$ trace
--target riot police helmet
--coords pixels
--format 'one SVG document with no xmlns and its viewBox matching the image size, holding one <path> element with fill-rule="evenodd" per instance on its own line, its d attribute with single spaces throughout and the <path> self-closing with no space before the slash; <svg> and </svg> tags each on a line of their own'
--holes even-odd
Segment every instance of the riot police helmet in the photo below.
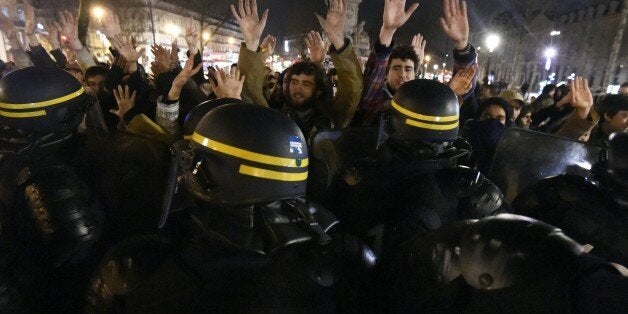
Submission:
<svg viewBox="0 0 628 314">
<path fill-rule="evenodd" d="M 417 79 L 405 83 L 399 88 L 392 99 L 390 109 L 386 118 L 388 136 L 400 142 L 424 141 L 429 142 L 450 142 L 456 140 L 458 134 L 459 120 L 459 105 L 457 97 L 450 87 L 442 83 L 433 80 Z"/>
<path fill-rule="evenodd" d="M 529 284 L 535 280 L 545 280 L 558 276 L 561 270 L 568 270 L 570 264 L 577 256 L 583 252 L 582 246 L 567 236 L 558 228 L 531 218 L 509 214 L 502 214 L 485 218 L 475 223 L 467 229 L 461 240 L 460 249 L 460 268 L 465 281 L 476 289 L 491 290 L 506 288 L 513 286 Z"/>
<path fill-rule="evenodd" d="M 20 134 L 38 137 L 52 133 L 65 133 L 76 132 L 78 126 L 82 121 L 89 106 L 91 97 L 87 95 L 85 90 L 79 81 L 66 71 L 55 67 L 28 67 L 11 72 L 0 80 L 0 123 L 5 129 L 18 130 Z"/>
<path fill-rule="evenodd" d="M 255 105 L 238 103 L 221 106 L 212 110 L 203 117 L 196 127 L 190 141 L 192 160 L 185 172 L 185 181 L 189 192 L 196 198 L 207 203 L 223 205 L 248 205 L 304 196 L 308 171 L 308 154 L 305 138 L 296 124 L 278 111 L 266 107 Z"/>
</svg>

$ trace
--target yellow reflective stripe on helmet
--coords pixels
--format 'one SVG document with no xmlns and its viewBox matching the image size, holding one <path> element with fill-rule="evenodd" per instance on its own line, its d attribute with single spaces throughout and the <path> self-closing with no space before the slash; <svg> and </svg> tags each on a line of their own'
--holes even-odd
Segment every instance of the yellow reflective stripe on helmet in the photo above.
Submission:
<svg viewBox="0 0 628 314">
<path fill-rule="evenodd" d="M 12 118 L 29 118 L 34 117 L 45 116 L 46 112 L 42 110 L 38 111 L 24 112 L 13 112 L 1 111 L 0 109 L 0 116 L 2 116 Z"/>
<path fill-rule="evenodd" d="M 18 104 L 14 104 L 4 103 L 0 102 L 0 108 L 7 109 L 18 110 L 38 108 L 41 108 L 61 103 L 68 101 L 82 95 L 85 91 L 82 86 L 80 89 L 70 94 L 57 98 L 49 100 L 39 102 Z"/>
<path fill-rule="evenodd" d="M 201 135 L 195 132 L 192 136 L 192 141 L 213 150 L 242 159 L 269 165 L 296 168 L 303 168 L 308 166 L 308 158 L 300 159 L 300 163 L 297 163 L 297 158 L 292 159 L 262 154 L 249 151 L 235 147 L 212 140 Z"/>
<path fill-rule="evenodd" d="M 292 182 L 299 181 L 305 181 L 308 176 L 308 172 L 294 173 L 280 172 L 264 169 L 249 166 L 245 165 L 241 165 L 239 169 L 239 173 L 255 177 L 274 180 L 281 181 L 288 181 Z"/>
<path fill-rule="evenodd" d="M 392 107 L 399 112 L 409 117 L 420 120 L 436 122 L 450 122 L 459 120 L 459 115 L 449 116 L 443 116 L 443 117 L 424 115 L 415 113 L 404 108 L 399 105 L 393 100 L 391 102 Z"/>
<path fill-rule="evenodd" d="M 406 119 L 405 123 L 412 126 L 425 129 L 436 130 L 449 130 L 457 128 L 460 122 L 456 122 L 452 124 L 437 124 L 427 123 L 410 119 Z"/>
</svg>

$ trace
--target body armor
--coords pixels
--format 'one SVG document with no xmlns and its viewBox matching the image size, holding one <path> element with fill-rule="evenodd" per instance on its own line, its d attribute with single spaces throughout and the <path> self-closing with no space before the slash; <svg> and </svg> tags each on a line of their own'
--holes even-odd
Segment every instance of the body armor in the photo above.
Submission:
<svg viewBox="0 0 628 314">
<path fill-rule="evenodd" d="M 126 241 L 110 251 L 91 285 L 88 300 L 88 312 L 194 313 L 201 312 L 231 313 L 238 312 L 323 312 L 327 313 L 353 311 L 355 304 L 348 304 L 354 301 L 364 304 L 368 301 L 363 275 L 375 262 L 374 254 L 356 238 L 347 235 L 335 234 L 330 230 L 337 222 L 333 214 L 299 200 L 288 200 L 237 208 L 221 209 L 194 208 L 190 216 L 182 215 L 168 223 L 183 226 L 190 238 L 138 238 Z M 222 210 L 228 210 L 232 215 L 221 214 Z"/>
<path fill-rule="evenodd" d="M 324 193 L 310 194 L 318 199 L 340 217 L 344 227 L 351 233 L 370 238 L 370 244 L 380 248 L 399 244 L 419 233 L 437 229 L 451 222 L 463 219 L 480 218 L 509 210 L 499 189 L 478 172 L 457 164 L 468 156 L 468 151 L 455 148 L 449 144 L 426 144 L 422 147 L 417 146 L 412 148 L 397 144 L 395 140 L 389 139 L 377 149 L 374 141 L 365 147 L 363 141 L 354 142 L 343 140 L 343 134 L 336 138 L 326 133 L 346 131 L 321 132 L 314 140 L 314 164 L 324 170 L 318 170 L 314 167 L 312 171 L 315 175 L 326 174 L 325 178 L 311 178 L 320 190 L 321 182 L 331 181 Z M 385 225 L 390 234 L 383 235 L 384 230 L 376 226 Z M 365 129 L 363 131 L 373 134 L 374 130 Z M 346 130 L 351 133 L 357 130 Z"/>
</svg>

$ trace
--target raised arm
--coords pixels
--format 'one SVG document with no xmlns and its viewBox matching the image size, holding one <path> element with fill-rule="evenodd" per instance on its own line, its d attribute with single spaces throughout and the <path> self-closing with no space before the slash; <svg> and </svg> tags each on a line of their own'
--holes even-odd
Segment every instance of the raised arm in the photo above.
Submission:
<svg viewBox="0 0 628 314">
<path fill-rule="evenodd" d="M 469 42 L 469 27 L 466 2 L 459 0 L 443 0 L 443 17 L 440 18 L 441 29 L 454 44 L 454 52 L 453 50 L 454 64 L 453 71 L 454 75 L 459 71 L 475 66 L 477 63 L 477 55 L 474 47 Z M 477 77 L 474 73 L 472 85 L 468 92 L 460 96 L 464 100 L 472 93 L 477 83 Z"/>
<path fill-rule="evenodd" d="M 330 54 L 338 75 L 338 86 L 336 95 L 331 110 L 332 118 L 336 127 L 343 128 L 349 125 L 353 117 L 361 96 L 363 86 L 361 69 L 354 50 L 349 40 L 344 38 L 344 29 L 347 13 L 347 9 L 346 0 L 329 0 L 329 6 L 327 14 L 325 18 L 317 14 L 316 15 L 322 28 L 326 32 L 332 43 Z"/>
<path fill-rule="evenodd" d="M 575 109 L 570 115 L 565 123 L 554 135 L 570 138 L 576 140 L 580 139 L 585 134 L 591 131 L 595 125 L 599 122 L 600 117 L 593 109 L 593 99 L 592 94 L 588 86 L 588 80 L 578 76 L 576 79 L 570 82 L 570 92 L 565 97 Z"/>
<path fill-rule="evenodd" d="M 243 88 L 242 95 L 243 100 L 257 105 L 268 106 L 267 100 L 265 98 L 263 92 L 263 86 L 265 82 L 264 53 L 258 49 L 260 44 L 260 40 L 268 18 L 269 10 L 265 10 L 260 19 L 259 15 L 256 0 L 239 0 L 238 8 L 231 4 L 231 10 L 235 19 L 238 23 L 244 38 L 245 43 L 240 49 L 238 65 L 242 74 L 246 77 Z"/>
</svg>

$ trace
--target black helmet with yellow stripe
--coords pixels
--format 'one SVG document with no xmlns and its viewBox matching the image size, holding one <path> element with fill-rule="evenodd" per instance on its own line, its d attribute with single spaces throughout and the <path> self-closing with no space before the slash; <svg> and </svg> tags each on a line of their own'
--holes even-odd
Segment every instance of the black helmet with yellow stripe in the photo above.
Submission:
<svg viewBox="0 0 628 314">
<path fill-rule="evenodd" d="M 53 133 L 64 133 L 75 132 L 78 126 L 83 120 L 85 113 L 88 108 L 90 97 L 86 94 L 82 85 L 70 73 L 55 67 L 30 67 L 17 70 L 7 75 L 0 80 L 0 123 L 4 130 L 13 130 L 25 135 L 37 137 Z"/>
<path fill-rule="evenodd" d="M 393 98 L 387 120 L 387 132 L 390 137 L 401 142 L 425 141 L 430 142 L 450 142 L 457 139 L 459 120 L 459 104 L 456 96 L 449 86 L 433 80 L 416 79 L 405 83 L 398 89 Z"/>
<path fill-rule="evenodd" d="M 308 171 L 308 153 L 305 138 L 296 124 L 280 112 L 266 107 L 247 104 L 229 104 L 213 109 L 200 120 L 191 139 L 192 159 L 185 174 L 186 186 L 192 195 L 206 202 L 230 205 L 252 204 L 304 196 Z"/>
</svg>

